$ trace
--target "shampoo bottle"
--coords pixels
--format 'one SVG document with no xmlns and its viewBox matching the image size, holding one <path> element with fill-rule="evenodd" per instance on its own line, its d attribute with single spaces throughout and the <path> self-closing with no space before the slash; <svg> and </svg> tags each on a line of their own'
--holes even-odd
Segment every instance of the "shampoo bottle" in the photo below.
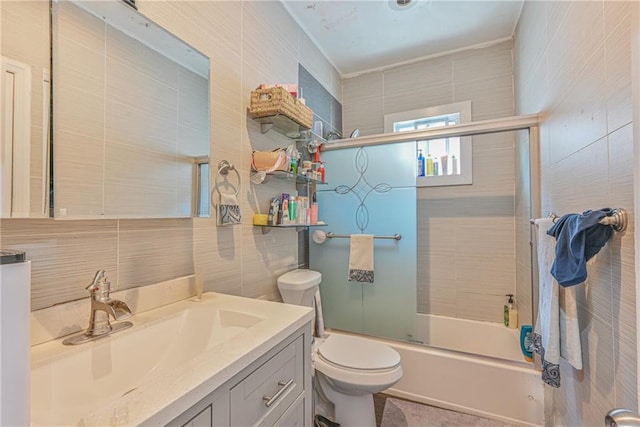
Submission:
<svg viewBox="0 0 640 427">
<path fill-rule="evenodd" d="M 505 304 L 503 309 L 504 317 L 504 322 L 505 326 L 509 327 L 514 329 L 518 327 L 518 315 L 516 306 L 513 298 L 513 294 L 505 294 L 508 298 L 507 304 Z"/>
<path fill-rule="evenodd" d="M 417 176 L 422 177 L 420 176 L 425 176 L 425 159 L 422 153 L 421 149 L 418 150 L 417 165 Z"/>
<path fill-rule="evenodd" d="M 426 175 L 428 176 L 432 176 L 433 174 L 433 160 L 430 154 L 428 154 L 426 161 Z"/>
</svg>

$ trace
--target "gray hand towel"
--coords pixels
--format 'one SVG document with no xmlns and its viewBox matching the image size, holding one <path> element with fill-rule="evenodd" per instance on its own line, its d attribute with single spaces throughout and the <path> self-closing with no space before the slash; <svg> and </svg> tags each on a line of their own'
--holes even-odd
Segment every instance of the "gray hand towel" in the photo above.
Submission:
<svg viewBox="0 0 640 427">
<path fill-rule="evenodd" d="M 237 224 L 241 223 L 241 216 L 239 203 L 235 194 L 220 193 L 220 198 L 217 208 L 217 225 L 221 226 Z"/>
</svg>

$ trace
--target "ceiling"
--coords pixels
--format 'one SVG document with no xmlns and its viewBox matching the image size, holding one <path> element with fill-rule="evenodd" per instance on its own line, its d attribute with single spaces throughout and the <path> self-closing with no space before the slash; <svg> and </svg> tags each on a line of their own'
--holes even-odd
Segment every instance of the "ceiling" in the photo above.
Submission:
<svg viewBox="0 0 640 427">
<path fill-rule="evenodd" d="M 523 0 L 488 1 L 484 0 L 467 1 L 449 0 L 416 0 L 401 9 L 394 0 L 315 0 L 282 0 L 285 7 L 344 77 L 457 50 L 511 38 L 513 34 L 522 8 Z"/>
</svg>

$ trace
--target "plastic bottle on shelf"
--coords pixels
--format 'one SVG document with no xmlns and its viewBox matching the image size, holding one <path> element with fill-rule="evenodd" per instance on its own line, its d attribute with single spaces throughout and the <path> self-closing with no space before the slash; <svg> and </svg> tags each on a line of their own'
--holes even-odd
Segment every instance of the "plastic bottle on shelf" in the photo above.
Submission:
<svg viewBox="0 0 640 427">
<path fill-rule="evenodd" d="M 417 176 L 420 177 L 425 176 L 425 159 L 422 153 L 422 149 L 418 149 L 417 166 Z"/>
<path fill-rule="evenodd" d="M 318 220 L 318 208 L 317 197 L 317 193 L 314 192 L 312 199 L 312 204 L 310 210 L 311 211 L 310 216 L 310 223 L 313 224 L 317 224 Z"/>
<path fill-rule="evenodd" d="M 452 174 L 454 175 L 458 175 L 458 160 L 454 154 L 452 157 Z"/>
<path fill-rule="evenodd" d="M 317 170 L 319 174 L 319 181 L 323 183 L 325 182 L 325 173 L 324 162 L 321 162 L 320 165 Z"/>
<path fill-rule="evenodd" d="M 433 174 L 433 160 L 430 154 L 428 154 L 426 161 L 426 175 L 428 176 L 432 176 Z"/>
<path fill-rule="evenodd" d="M 434 176 L 438 176 L 439 174 L 439 162 L 437 157 L 435 157 L 433 161 L 433 174 Z"/>
</svg>

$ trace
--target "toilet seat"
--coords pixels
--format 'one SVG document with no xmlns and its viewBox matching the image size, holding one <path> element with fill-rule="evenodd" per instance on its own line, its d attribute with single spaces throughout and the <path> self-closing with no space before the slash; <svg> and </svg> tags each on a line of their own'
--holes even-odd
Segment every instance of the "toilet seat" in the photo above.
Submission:
<svg viewBox="0 0 640 427">
<path fill-rule="evenodd" d="M 344 393 L 373 393 L 381 391 L 393 385 L 401 378 L 403 373 L 399 354 L 394 350 L 386 345 L 362 338 L 342 335 L 331 335 L 325 341 L 321 343 L 313 354 L 313 362 L 316 370 L 328 378 L 329 382 Z"/>
<path fill-rule="evenodd" d="M 339 335 L 330 335 L 318 348 L 318 354 L 327 362 L 344 368 L 369 371 L 376 370 L 384 370 L 396 367 L 400 364 L 400 355 L 393 349 L 383 344 L 367 339 L 358 337 Z"/>
</svg>

